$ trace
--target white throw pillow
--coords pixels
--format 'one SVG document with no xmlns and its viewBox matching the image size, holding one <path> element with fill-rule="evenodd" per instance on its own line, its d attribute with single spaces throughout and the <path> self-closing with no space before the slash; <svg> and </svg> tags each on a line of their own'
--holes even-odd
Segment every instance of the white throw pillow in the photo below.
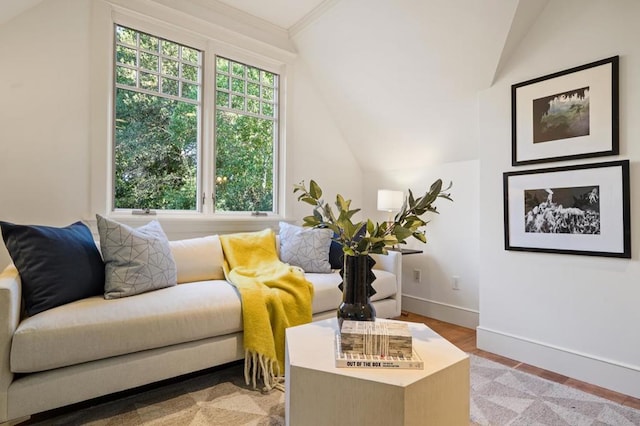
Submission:
<svg viewBox="0 0 640 426">
<path fill-rule="evenodd" d="M 331 273 L 331 266 L 329 262 L 329 250 L 333 233 L 330 229 L 320 229 L 304 228 L 286 223 L 281 221 L 279 225 L 280 249 L 280 258 L 283 262 L 302 268 L 305 272 L 316 273 Z"/>
<path fill-rule="evenodd" d="M 173 241 L 169 242 L 177 269 L 177 280 L 178 284 L 182 283 L 200 281 L 224 279 L 223 267 L 224 257 L 220 241 L 217 235 Z"/>
<path fill-rule="evenodd" d="M 100 241 L 100 247 L 105 265 L 105 299 L 112 299 L 130 296 L 175 285 L 177 284 L 177 276 L 176 267 L 167 238 L 158 221 L 152 221 L 145 225 L 138 228 L 134 228 L 96 215 Z"/>
</svg>

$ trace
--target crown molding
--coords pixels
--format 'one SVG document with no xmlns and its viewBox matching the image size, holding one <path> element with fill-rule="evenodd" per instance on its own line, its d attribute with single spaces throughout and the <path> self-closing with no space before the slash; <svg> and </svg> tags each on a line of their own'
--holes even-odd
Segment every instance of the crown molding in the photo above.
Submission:
<svg viewBox="0 0 640 426">
<path fill-rule="evenodd" d="M 340 0 L 325 0 L 316 7 L 297 22 L 289 28 L 288 34 L 290 38 L 293 38 L 299 33 L 312 24 L 337 4 Z"/>
<path fill-rule="evenodd" d="M 152 3 L 199 20 L 234 33 L 254 40 L 261 43 L 265 43 L 294 55 L 297 53 L 295 48 L 289 37 L 288 31 L 264 20 L 215 0 L 146 0 L 147 3 Z M 126 7 L 124 3 L 118 0 L 106 0 L 112 2 L 117 2 Z"/>
</svg>

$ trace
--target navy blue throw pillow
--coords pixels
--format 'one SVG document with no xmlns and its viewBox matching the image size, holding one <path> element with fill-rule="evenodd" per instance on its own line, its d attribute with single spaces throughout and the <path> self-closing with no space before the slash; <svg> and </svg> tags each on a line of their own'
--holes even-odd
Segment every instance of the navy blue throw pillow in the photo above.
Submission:
<svg viewBox="0 0 640 426">
<path fill-rule="evenodd" d="M 18 225 L 0 221 L 3 239 L 10 255 L 21 277 L 23 297 L 27 314 L 31 316 L 52 308 L 80 299 L 104 293 L 104 264 L 88 227 L 80 221 L 63 228 L 44 226 Z"/>
</svg>

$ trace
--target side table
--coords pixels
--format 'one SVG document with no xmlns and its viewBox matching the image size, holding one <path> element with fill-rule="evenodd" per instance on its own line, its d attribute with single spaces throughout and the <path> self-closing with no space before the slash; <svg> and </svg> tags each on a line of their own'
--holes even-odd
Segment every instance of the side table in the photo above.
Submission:
<svg viewBox="0 0 640 426">
<path fill-rule="evenodd" d="M 424 370 L 340 368 L 335 367 L 335 336 L 338 331 L 337 319 L 333 318 L 286 329 L 285 392 L 285 423 L 292 426 L 367 425 L 420 425 L 468 425 L 470 417 L 469 388 L 469 356 L 423 324 L 409 323 L 413 338 L 413 346 L 425 363 Z"/>
<path fill-rule="evenodd" d="M 387 250 L 394 251 L 401 253 L 403 255 L 419 254 L 423 253 L 423 250 L 416 249 L 396 248 L 391 248 Z"/>
</svg>

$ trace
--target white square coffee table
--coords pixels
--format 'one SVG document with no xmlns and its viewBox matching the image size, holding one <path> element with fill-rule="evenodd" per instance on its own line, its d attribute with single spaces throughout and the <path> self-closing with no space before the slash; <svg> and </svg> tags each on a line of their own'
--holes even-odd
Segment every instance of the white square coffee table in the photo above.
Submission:
<svg viewBox="0 0 640 426">
<path fill-rule="evenodd" d="M 413 345 L 425 364 L 422 370 L 401 369 L 335 368 L 335 336 L 338 331 L 337 319 L 329 319 L 286 329 L 285 394 L 286 425 L 293 426 L 338 425 L 382 425 L 386 426 L 401 425 L 469 425 L 469 356 L 422 323 L 408 323 L 413 337 Z"/>
</svg>

